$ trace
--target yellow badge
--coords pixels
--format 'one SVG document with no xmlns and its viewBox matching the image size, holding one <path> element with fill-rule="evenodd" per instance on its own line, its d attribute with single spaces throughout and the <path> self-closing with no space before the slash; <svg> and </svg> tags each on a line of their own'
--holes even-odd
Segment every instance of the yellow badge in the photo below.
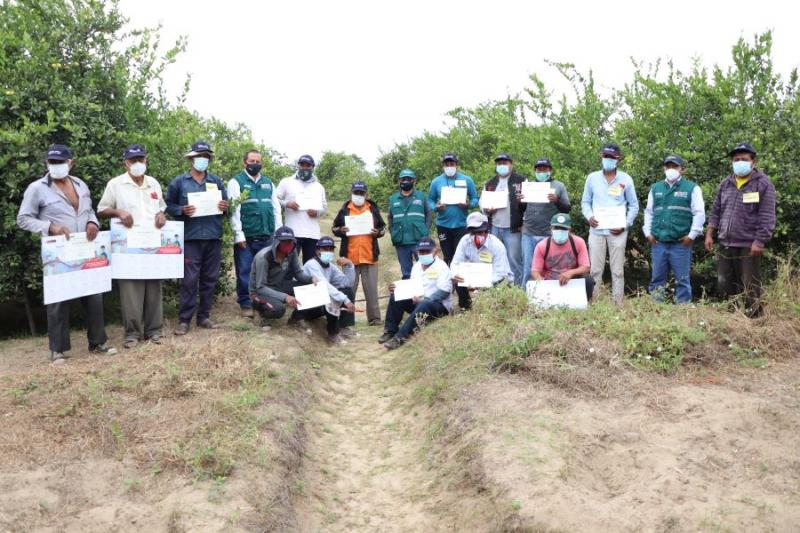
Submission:
<svg viewBox="0 0 800 533">
<path fill-rule="evenodd" d="M 759 203 L 760 200 L 758 191 L 755 192 L 743 193 L 743 203 Z"/>
<path fill-rule="evenodd" d="M 206 191 L 217 191 L 218 189 L 217 185 L 214 183 L 206 183 Z"/>
<path fill-rule="evenodd" d="M 479 254 L 479 258 L 480 262 L 485 263 L 492 263 L 493 257 L 493 255 L 489 252 L 480 252 Z"/>
<path fill-rule="evenodd" d="M 617 197 L 621 195 L 623 190 L 620 186 L 616 185 L 614 186 L 609 186 L 607 191 L 609 196 Z"/>
<path fill-rule="evenodd" d="M 428 268 L 425 273 L 428 279 L 437 279 L 438 277 L 438 272 L 439 271 Z"/>
</svg>

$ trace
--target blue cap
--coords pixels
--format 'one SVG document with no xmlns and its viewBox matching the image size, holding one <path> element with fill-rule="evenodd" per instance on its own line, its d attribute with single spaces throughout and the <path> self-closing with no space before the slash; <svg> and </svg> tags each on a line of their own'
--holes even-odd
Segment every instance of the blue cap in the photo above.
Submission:
<svg viewBox="0 0 800 533">
<path fill-rule="evenodd" d="M 365 182 L 359 180 L 352 183 L 351 190 L 353 192 L 361 191 L 366 193 L 369 190 Z"/>
<path fill-rule="evenodd" d="M 45 160 L 52 160 L 65 161 L 74 158 L 69 148 L 65 145 L 57 144 L 52 144 L 48 149 L 45 155 Z"/>
<path fill-rule="evenodd" d="M 201 154 L 212 154 L 214 153 L 210 146 L 208 142 L 200 140 L 192 144 L 190 151 L 186 153 L 184 157 L 193 157 L 197 156 Z"/>
<path fill-rule="evenodd" d="M 458 158 L 456 154 L 452 152 L 447 152 L 443 154 L 442 159 L 442 163 L 444 163 L 450 161 L 457 163 L 459 162 Z"/>
<path fill-rule="evenodd" d="M 400 171 L 398 178 L 399 179 L 401 180 L 405 178 L 410 178 L 416 180 L 417 178 L 416 173 L 412 170 L 407 168 Z"/>
<path fill-rule="evenodd" d="M 686 161 L 681 157 L 677 155 L 669 155 L 663 160 L 663 165 L 666 165 L 670 163 L 675 164 L 682 167 L 686 167 Z"/>
<path fill-rule="evenodd" d="M 303 154 L 298 160 L 298 165 L 302 163 L 307 163 L 313 166 L 315 166 L 315 162 L 312 156 L 307 154 Z"/>
<path fill-rule="evenodd" d="M 274 239 L 278 241 L 294 241 L 295 239 L 294 233 L 292 229 L 287 226 L 281 226 L 276 230 L 274 235 Z"/>
<path fill-rule="evenodd" d="M 534 168 L 542 166 L 546 166 L 547 167 L 552 168 L 552 164 L 550 160 L 546 158 L 541 158 L 535 161 Z"/>
<path fill-rule="evenodd" d="M 139 157 L 146 157 L 146 151 L 143 145 L 137 144 L 131 144 L 124 150 L 123 155 L 123 159 L 127 160 L 128 159 Z"/>
<path fill-rule="evenodd" d="M 602 155 L 610 155 L 618 157 L 621 157 L 622 154 L 620 148 L 617 144 L 613 143 L 606 143 L 602 148 Z"/>
<path fill-rule="evenodd" d="M 730 157 L 738 153 L 751 153 L 755 158 L 757 154 L 755 150 L 752 145 L 748 143 L 743 142 L 737 144 L 733 150 L 729 153 Z"/>
<path fill-rule="evenodd" d="M 429 237 L 423 237 L 418 243 L 417 250 L 425 250 L 430 251 L 435 249 L 436 245 L 434 241 Z"/>
<path fill-rule="evenodd" d="M 335 243 L 333 239 L 329 236 L 322 236 L 321 238 L 317 240 L 316 247 L 317 248 L 334 247 L 335 249 Z"/>
<path fill-rule="evenodd" d="M 513 162 L 513 160 L 511 156 L 507 153 L 503 152 L 504 153 L 499 153 L 495 158 L 494 160 L 495 162 L 503 160 L 507 160 L 508 161 Z"/>
</svg>

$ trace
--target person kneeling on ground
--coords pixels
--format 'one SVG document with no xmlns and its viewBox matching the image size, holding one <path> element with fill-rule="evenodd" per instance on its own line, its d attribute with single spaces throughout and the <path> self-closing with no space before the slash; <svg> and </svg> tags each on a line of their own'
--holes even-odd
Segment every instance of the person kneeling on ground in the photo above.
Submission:
<svg viewBox="0 0 800 533">
<path fill-rule="evenodd" d="M 328 339 L 332 344 L 344 344 L 343 337 L 352 337 L 358 335 L 348 327 L 355 324 L 354 316 L 355 308 L 353 303 L 354 295 L 353 287 L 355 276 L 355 269 L 353 263 L 345 257 L 340 257 L 338 261 L 341 268 L 334 261 L 335 244 L 332 238 L 328 236 L 323 236 L 317 241 L 315 257 L 306 262 L 303 269 L 316 282 L 326 281 L 331 301 L 328 305 L 301 310 L 295 310 L 292 314 L 290 321 L 305 327 L 304 321 L 326 316 Z"/>
<path fill-rule="evenodd" d="M 580 278 L 585 278 L 587 300 L 591 299 L 594 287 L 594 279 L 588 275 L 590 271 L 590 262 L 586 243 L 583 238 L 571 234 L 571 217 L 567 214 L 558 213 L 551 218 L 551 235 L 538 243 L 535 249 L 531 272 L 532 280 L 558 280 L 560 285 L 566 285 L 571 279 Z"/>
<path fill-rule="evenodd" d="M 249 287 L 254 309 L 259 312 L 261 319 L 261 325 L 264 330 L 268 330 L 271 326 L 270 321 L 281 317 L 285 314 L 287 306 L 297 307 L 297 301 L 293 295 L 295 286 L 311 283 L 313 278 L 302 268 L 293 231 L 285 225 L 275 230 L 274 239 L 272 245 L 259 251 L 254 258 L 250 272 Z"/>
<path fill-rule="evenodd" d="M 430 320 L 447 315 L 452 311 L 451 297 L 453 288 L 450 270 L 445 262 L 439 258 L 434 241 L 425 236 L 417 245 L 418 262 L 413 265 L 409 279 L 421 278 L 424 289 L 424 296 L 398 301 L 394 299 L 394 284 L 390 284 L 389 289 L 392 294 L 389 301 L 385 318 L 385 330 L 378 342 L 390 350 L 400 347 L 419 326 L 421 320 L 425 318 Z M 408 313 L 409 317 L 400 326 L 404 313 Z"/>
</svg>

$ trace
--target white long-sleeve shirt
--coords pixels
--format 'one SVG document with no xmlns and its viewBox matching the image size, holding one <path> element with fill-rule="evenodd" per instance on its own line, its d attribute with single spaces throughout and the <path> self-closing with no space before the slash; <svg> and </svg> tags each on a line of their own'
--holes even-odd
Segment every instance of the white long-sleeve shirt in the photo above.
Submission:
<svg viewBox="0 0 800 533">
<path fill-rule="evenodd" d="M 492 266 L 492 283 L 495 284 L 505 279 L 513 283 L 513 274 L 509 265 L 506 248 L 500 239 L 491 234 L 487 234 L 487 238 L 479 250 L 474 243 L 473 236 L 468 232 L 459 242 L 451 262 L 451 266 L 463 263 L 491 262 Z"/>
<path fill-rule="evenodd" d="M 244 242 L 246 239 L 242 230 L 241 215 L 241 206 L 237 206 L 231 215 L 231 226 L 234 233 L 234 243 Z M 233 201 L 238 200 L 241 196 L 241 189 L 237 180 L 235 178 L 228 181 L 227 192 L 229 201 Z M 277 198 L 277 194 L 273 191 L 272 202 L 276 229 L 282 226 L 281 205 Z M 261 178 L 260 174 L 255 178 L 248 176 L 255 184 Z"/>
<path fill-rule="evenodd" d="M 327 202 L 324 188 L 319 182 L 315 176 L 307 182 L 300 180 L 295 173 L 294 175 L 281 179 L 276 191 L 276 196 L 281 205 L 285 208 L 288 203 L 295 201 L 302 193 L 309 193 L 316 196 L 320 201 L 322 208 L 317 217 L 310 217 L 307 212 L 286 208 L 285 213 L 285 224 L 294 231 L 295 237 L 304 238 L 319 239 L 321 235 L 319 221 L 327 209 Z"/>
<path fill-rule="evenodd" d="M 695 186 L 692 192 L 690 207 L 692 218 L 691 228 L 688 235 L 692 240 L 703 234 L 703 227 L 705 223 L 705 213 L 704 202 L 700 186 Z M 653 206 L 654 202 L 652 188 L 651 188 L 648 195 L 647 203 L 644 215 L 644 221 L 643 230 L 645 237 L 649 237 L 651 233 L 654 210 Z M 679 183 L 676 181 L 675 186 Z"/>
<path fill-rule="evenodd" d="M 339 289 L 347 287 L 352 287 L 355 280 L 355 269 L 352 263 L 346 264 L 342 269 L 336 264 L 332 262 L 328 265 L 323 265 L 317 258 L 313 258 L 305 263 L 303 270 L 310 276 L 314 277 L 319 281 L 323 281 L 327 282 L 328 290 L 331 299 L 337 302 L 345 305 L 350 302 L 349 298 L 343 293 Z"/>
<path fill-rule="evenodd" d="M 444 261 L 437 256 L 433 263 L 425 269 L 418 260 L 413 266 L 410 275 L 411 279 L 421 278 L 424 290 L 424 297 L 432 297 L 439 291 L 444 291 L 450 294 L 453 290 L 452 277 L 450 269 Z M 450 296 L 441 301 L 448 311 L 452 311 L 452 304 Z"/>
</svg>

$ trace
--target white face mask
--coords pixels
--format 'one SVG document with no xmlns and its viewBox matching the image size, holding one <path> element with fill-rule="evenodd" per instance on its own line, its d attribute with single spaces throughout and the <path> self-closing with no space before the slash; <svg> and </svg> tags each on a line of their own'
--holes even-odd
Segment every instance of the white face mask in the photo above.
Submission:
<svg viewBox="0 0 800 533">
<path fill-rule="evenodd" d="M 146 164 L 142 162 L 134 162 L 130 167 L 130 174 L 135 177 L 140 177 L 144 175 L 146 171 Z"/>
<path fill-rule="evenodd" d="M 454 177 L 457 171 L 457 167 L 444 167 L 444 172 L 447 177 Z"/>
<path fill-rule="evenodd" d="M 63 163 L 59 164 L 47 164 L 49 175 L 54 179 L 62 179 L 68 176 L 70 167 L 68 163 Z"/>
<path fill-rule="evenodd" d="M 675 169 L 670 168 L 670 169 L 665 170 L 665 178 L 668 183 L 672 184 L 676 182 L 680 176 L 680 173 Z"/>
<path fill-rule="evenodd" d="M 355 195 L 351 195 L 351 200 L 354 205 L 358 207 L 359 207 L 363 206 L 366 200 L 366 197 L 364 196 Z"/>
</svg>

